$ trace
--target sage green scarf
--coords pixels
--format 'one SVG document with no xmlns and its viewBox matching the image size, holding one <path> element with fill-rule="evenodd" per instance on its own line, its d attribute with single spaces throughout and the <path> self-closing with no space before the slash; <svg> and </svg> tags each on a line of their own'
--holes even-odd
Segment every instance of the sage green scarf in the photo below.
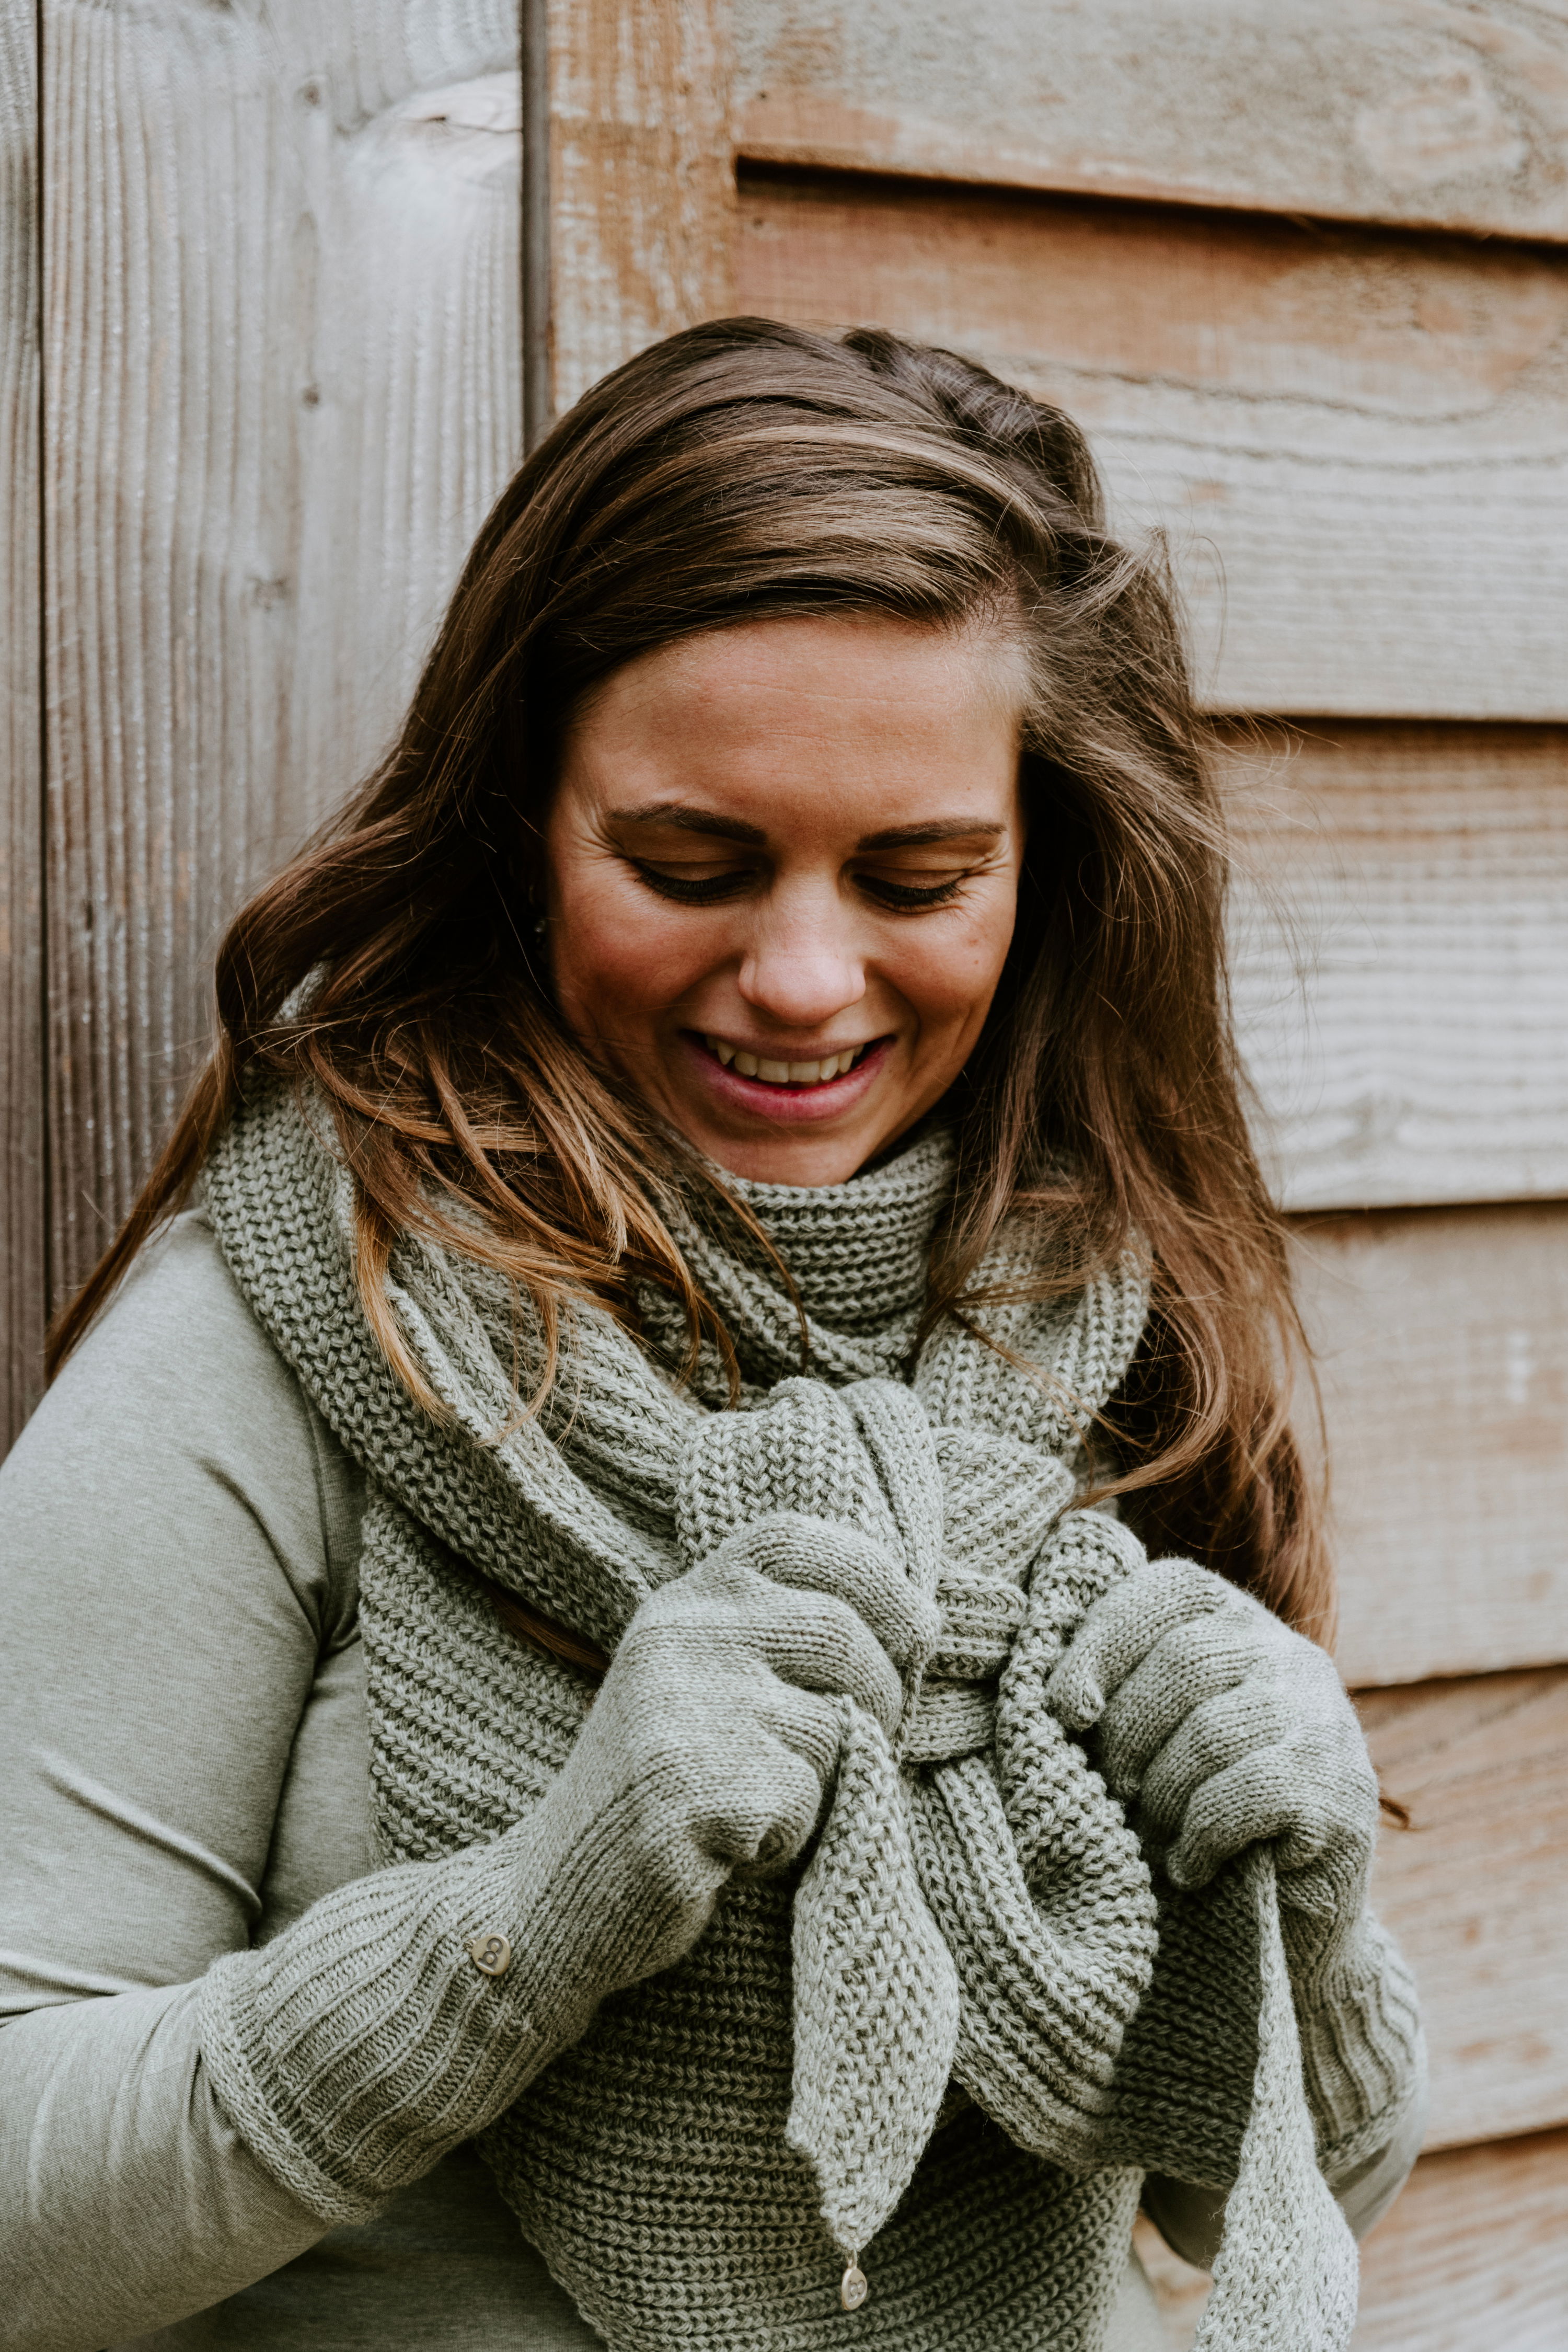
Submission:
<svg viewBox="0 0 1568 2352">
<path fill-rule="evenodd" d="M 537 1801 L 573 1736 L 559 1669 L 528 1658 L 500 1628 L 463 1563 L 610 1652 L 643 1599 L 750 1520 L 781 1509 L 818 1515 L 894 1557 L 941 1609 L 942 1640 L 911 1675 L 895 1739 L 847 1700 L 838 1781 L 810 1859 L 787 1880 L 735 1885 L 685 1962 L 614 1999 L 481 2142 L 504 2191 L 554 2271 L 617 2352 L 795 2352 L 841 2341 L 912 2352 L 1093 2351 L 1113 2301 L 1144 2170 L 1231 2189 L 1224 2245 L 1198 2341 L 1205 2352 L 1335 2352 L 1348 2342 L 1355 2303 L 1355 2250 L 1317 2164 L 1270 1853 L 1255 1849 L 1197 1895 L 1155 1887 L 1134 1828 L 1043 1701 L 1044 1684 L 1085 1609 L 1145 1556 L 1113 1517 L 1074 1507 L 1077 1433 L 1125 1374 L 1147 1307 L 1131 1260 L 1063 1302 L 988 1309 L 990 1346 L 950 1319 L 908 1361 L 922 1308 L 933 1226 L 953 1181 L 950 1141 L 929 1134 L 878 1171 L 831 1190 L 737 1184 L 789 1265 L 808 1318 L 806 1374 L 797 1311 L 756 1251 L 693 1220 L 681 1239 L 693 1272 L 734 1334 L 746 1385 L 736 1411 L 710 1354 L 688 1388 L 673 1377 L 670 1311 L 651 1301 L 645 1345 L 591 1308 L 577 1315 L 562 1378 L 540 1417 L 518 1419 L 514 1378 L 531 1344 L 511 1297 L 473 1264 L 411 1237 L 395 1252 L 389 1297 L 447 1421 L 432 1422 L 392 1377 L 353 1287 L 350 1181 L 293 1102 L 263 1094 L 243 1111 L 209 1169 L 208 1201 L 225 1254 L 256 1314 L 371 1482 L 361 1580 L 377 1836 L 383 1861 L 434 1858 L 497 1834 Z M 1030 1270 L 1020 1238 L 1003 1234 L 980 1277 L 1001 1292 Z M 871 2281 L 863 2308 L 841 2307 L 838 2273 L 853 2252 Z"/>
</svg>

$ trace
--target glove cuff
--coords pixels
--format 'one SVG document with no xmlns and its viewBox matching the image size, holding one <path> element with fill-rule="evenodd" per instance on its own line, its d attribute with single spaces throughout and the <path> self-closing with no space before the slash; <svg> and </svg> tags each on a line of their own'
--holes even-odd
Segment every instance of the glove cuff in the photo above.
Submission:
<svg viewBox="0 0 1568 2352">
<path fill-rule="evenodd" d="M 504 2112 L 544 2065 L 582 2031 L 594 2006 L 563 1946 L 561 1897 L 531 1817 L 493 1843 L 441 1860 L 391 1867 L 333 1891 L 266 1947 L 221 1958 L 206 1975 L 199 2011 L 202 2050 L 220 2101 L 250 2148 L 283 2186 L 329 2225 L 360 2220 Z"/>
<path fill-rule="evenodd" d="M 1316 2134 L 1320 2166 L 1332 2183 L 1387 2145 L 1420 2084 L 1423 2044 L 1414 1979 L 1395 1941 L 1369 1910 L 1363 1910 L 1325 1955 L 1315 1935 L 1311 1951 L 1302 1951 L 1303 1916 L 1284 1908 L 1281 1915 L 1287 1957 L 1291 1964 L 1304 2081 Z"/>
</svg>

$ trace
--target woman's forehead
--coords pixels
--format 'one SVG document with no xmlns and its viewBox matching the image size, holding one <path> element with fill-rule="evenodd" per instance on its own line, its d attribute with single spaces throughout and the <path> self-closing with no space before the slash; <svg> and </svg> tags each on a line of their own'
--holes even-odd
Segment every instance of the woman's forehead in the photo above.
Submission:
<svg viewBox="0 0 1568 2352">
<path fill-rule="evenodd" d="M 766 831 L 789 803 L 824 803 L 860 832 L 879 832 L 918 816 L 927 824 L 994 812 L 1014 782 L 1021 689 L 1018 659 L 1005 639 L 870 617 L 832 617 L 750 624 L 681 641 L 639 659 L 606 680 L 568 734 L 562 782 L 622 819 L 664 805 L 671 811 L 714 810 Z M 935 791 L 944 805 L 923 807 Z"/>
</svg>

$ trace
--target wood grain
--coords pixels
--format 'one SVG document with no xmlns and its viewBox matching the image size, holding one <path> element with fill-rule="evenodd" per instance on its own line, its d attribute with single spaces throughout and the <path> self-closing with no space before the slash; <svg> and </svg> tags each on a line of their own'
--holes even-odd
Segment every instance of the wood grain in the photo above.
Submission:
<svg viewBox="0 0 1568 2352">
<path fill-rule="evenodd" d="M 1414 1827 L 1383 1831 L 1373 1899 L 1412 1963 L 1419 1984 L 1431 2061 L 1431 2106 L 1426 2145 L 1439 2147 L 1527 2132 L 1568 2120 L 1568 1669 L 1555 1668 L 1364 1693 L 1357 1703 L 1386 1790 L 1409 1809 Z"/>
<path fill-rule="evenodd" d="M 743 184 L 736 285 L 742 308 L 807 323 L 873 322 L 966 352 L 1079 417 L 1092 437 L 1123 528 L 1166 527 L 1195 630 L 1200 689 L 1215 709 L 1424 718 L 1559 719 L 1568 714 L 1568 423 L 1558 376 L 1568 324 L 1568 253 L 1154 206 L 831 179 L 750 176 Z"/>
<path fill-rule="evenodd" d="M 1354 2341 L 1354 2352 L 1562 2352 L 1568 2342 L 1568 2132 L 1556 2132 L 1423 2158 L 1396 2205 L 1362 2248 L 1362 2315 Z"/>
<path fill-rule="evenodd" d="M 42 957 L 41 482 L 36 42 L 32 0 L 0 0 L 0 1454 L 6 1448 L 39 1392 L 46 1291 Z"/>
<path fill-rule="evenodd" d="M 1297 1230 L 1297 1272 L 1304 1314 L 1319 1354 L 1333 1475 L 1333 1506 L 1341 1582 L 1340 1664 L 1352 1685 L 1391 1684 L 1568 1660 L 1568 1205 L 1558 1203 L 1303 1220 Z"/>
<path fill-rule="evenodd" d="M 1398 2200 L 1361 2247 L 1361 2307 L 1353 2352 L 1562 2352 L 1568 2342 L 1568 2130 L 1426 2156 L 1416 2166 Z M 1140 2221 L 1135 2242 L 1161 2307 L 1171 2352 L 1189 2352 L 1207 2292 L 1207 2277 L 1168 2252 L 1147 2221 Z"/>
<path fill-rule="evenodd" d="M 1286 1204 L 1300 1208 L 1506 1199 L 1568 1193 L 1568 730 L 1343 725 L 1293 734 L 1270 730 L 1228 767 L 1228 807 L 1239 852 L 1231 929 L 1238 1025 L 1263 1110 L 1257 1131 Z"/>
<path fill-rule="evenodd" d="M 1568 30 L 1560 10 L 1410 0 L 1191 0 L 1177 9 L 1155 0 L 993 0 L 982 12 L 956 9 L 938 0 L 736 0 L 737 124 L 743 154 L 795 163 L 1412 224 L 1548 238 L 1568 237 Z"/>
<path fill-rule="evenodd" d="M 124 1209 L 204 1046 L 210 956 L 222 922 L 256 881 L 340 800 L 388 742 L 471 536 L 520 452 L 517 26 L 512 0 L 371 0 L 344 12 L 284 0 L 263 12 L 46 0 L 47 368 L 53 431 L 47 478 L 54 1282 L 60 1296 L 78 1281 Z"/>
<path fill-rule="evenodd" d="M 651 342 L 691 323 L 733 311 L 734 186 L 729 124 L 728 9 L 720 0 L 549 0 L 551 362 L 556 409 L 564 409 L 601 375 Z"/>
</svg>

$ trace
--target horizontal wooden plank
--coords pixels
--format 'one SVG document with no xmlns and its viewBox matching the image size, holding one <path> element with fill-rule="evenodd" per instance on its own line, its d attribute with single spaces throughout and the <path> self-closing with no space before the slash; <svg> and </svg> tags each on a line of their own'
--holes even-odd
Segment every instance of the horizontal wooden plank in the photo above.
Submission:
<svg viewBox="0 0 1568 2352">
<path fill-rule="evenodd" d="M 1120 525 L 1166 527 L 1194 627 L 1200 689 L 1215 709 L 1396 717 L 1559 719 L 1568 715 L 1568 421 L 1557 388 L 1555 349 L 1568 331 L 1568 253 L 1142 205 L 826 179 L 748 176 L 743 184 L 736 280 L 742 308 L 806 323 L 873 322 L 967 352 L 1081 419 L 1101 457 Z"/>
<path fill-rule="evenodd" d="M 33 10 L 0 0 L 0 1454 L 4 1454 L 38 1394 L 46 1306 L 43 1017 L 40 353 L 37 236 L 36 23 Z"/>
<path fill-rule="evenodd" d="M 1239 853 L 1231 930 L 1237 1012 L 1247 1060 L 1263 1102 L 1260 1135 L 1286 1204 L 1294 1208 L 1498 1200 L 1568 1193 L 1568 730 L 1343 725 L 1291 735 L 1271 730 L 1229 769 L 1229 810 Z"/>
<path fill-rule="evenodd" d="M 1374 1900 L 1414 1966 L 1420 1991 L 1432 2063 L 1428 2147 L 1459 2145 L 1568 2123 L 1568 1669 L 1556 1668 L 1364 1693 L 1357 1703 L 1386 1790 L 1409 1809 L 1414 1827 L 1383 1831 L 1375 1877 Z"/>
<path fill-rule="evenodd" d="M 1319 1356 L 1330 1451 L 1341 1598 L 1340 1663 L 1352 1685 L 1403 1682 L 1568 1660 L 1568 1204 L 1536 1205 L 1304 1220 L 1298 1229 L 1297 1265 L 1301 1303 Z"/>
<path fill-rule="evenodd" d="M 1568 2132 L 1558 2131 L 1424 2157 L 1396 2203 L 1361 2247 L 1361 2307 L 1353 2352 L 1562 2352 L 1568 2344 Z M 1207 2294 L 1208 2278 L 1169 2252 L 1147 2221 L 1140 2221 L 1134 2242 L 1159 2303 L 1171 2352 L 1188 2352 Z"/>
<path fill-rule="evenodd" d="M 1398 2200 L 1363 2247 L 1362 2313 L 1354 2352 L 1562 2352 L 1568 2342 L 1568 2131 L 1424 2157 Z"/>
<path fill-rule="evenodd" d="M 994 0 L 981 12 L 956 9 L 940 0 L 736 0 L 736 123 L 743 154 L 798 163 L 1414 224 L 1548 238 L 1568 238 L 1568 30 L 1558 11 L 1424 0 Z"/>
<path fill-rule="evenodd" d="M 207 1040 L 211 952 L 223 922 L 257 881 L 345 796 L 388 743 L 473 533 L 520 453 L 517 19 L 513 0 L 373 0 L 348 13 L 283 0 L 261 13 L 152 0 L 133 9 L 46 0 L 46 40 L 47 501 L 54 1251 L 57 1296 L 78 1282 L 126 1207 Z"/>
</svg>

